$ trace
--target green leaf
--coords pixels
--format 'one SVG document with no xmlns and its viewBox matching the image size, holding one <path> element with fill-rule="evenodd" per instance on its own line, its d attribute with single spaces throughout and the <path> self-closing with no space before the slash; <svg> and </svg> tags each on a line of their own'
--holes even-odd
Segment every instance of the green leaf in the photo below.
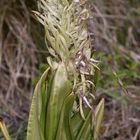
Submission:
<svg viewBox="0 0 140 140">
<path fill-rule="evenodd" d="M 70 81 L 68 80 L 67 73 L 64 63 L 60 63 L 54 76 L 54 79 L 53 79 L 50 91 L 50 97 L 47 108 L 47 112 L 46 127 L 46 134 L 45 138 L 48 140 L 54 140 L 55 138 L 58 126 L 61 112 L 62 108 L 62 106 L 66 97 L 72 92 L 72 85 Z"/>
<path fill-rule="evenodd" d="M 37 84 L 35 88 L 35 90 L 33 96 L 30 112 L 29 117 L 28 123 L 27 136 L 27 140 L 45 140 L 43 134 L 44 129 L 41 125 L 42 123 L 40 122 L 44 122 L 45 117 L 44 119 L 43 115 L 41 115 L 45 101 L 44 99 L 46 99 L 45 95 L 46 95 L 45 93 L 41 91 L 42 84 L 45 82 L 49 69 L 49 67 L 43 74 L 41 78 Z"/>
<path fill-rule="evenodd" d="M 73 140 L 74 137 L 71 129 L 70 124 L 71 123 L 70 120 L 70 116 L 71 114 L 74 101 L 74 95 L 73 93 L 71 94 L 66 98 L 62 108 L 61 115 L 58 128 L 56 138 L 56 140 L 61 140 L 63 139 L 63 135 L 65 135 L 66 139 L 67 140 Z"/>
<path fill-rule="evenodd" d="M 78 135 L 77 135 L 75 140 L 87 140 L 92 131 L 91 126 L 91 118 L 92 114 L 91 116 L 91 111 L 90 111 L 87 116 L 79 132 L 78 131 Z"/>
<path fill-rule="evenodd" d="M 84 119 L 82 118 L 80 113 L 78 112 L 79 113 L 75 113 L 73 117 L 71 119 L 71 127 L 73 131 L 74 136 L 75 138 L 78 132 L 78 129 L 79 131 L 84 121 Z"/>
<path fill-rule="evenodd" d="M 85 121 L 81 116 L 80 112 L 78 112 L 74 114 L 71 119 L 71 128 L 74 136 L 76 139 L 76 137 L 81 129 Z M 87 109 L 83 108 L 83 111 L 86 117 L 87 117 L 90 110 L 86 108 Z"/>
<path fill-rule="evenodd" d="M 96 120 L 94 131 L 94 139 L 96 140 L 97 139 L 97 135 L 98 135 L 101 124 L 103 118 L 104 110 L 104 99 L 101 99 L 101 100 L 97 106 L 95 110 L 95 122 Z"/>
</svg>

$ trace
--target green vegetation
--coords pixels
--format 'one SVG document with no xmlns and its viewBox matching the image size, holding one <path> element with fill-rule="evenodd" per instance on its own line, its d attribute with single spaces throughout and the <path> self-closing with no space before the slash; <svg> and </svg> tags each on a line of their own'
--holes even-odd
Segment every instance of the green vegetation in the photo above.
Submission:
<svg viewBox="0 0 140 140">
<path fill-rule="evenodd" d="M 50 0 L 46 1 L 42 0 L 39 4 L 40 12 L 34 11 L 40 23 L 43 24 L 45 31 L 45 37 L 48 49 L 50 56 L 47 57 L 48 67 L 37 84 L 33 97 L 30 113 L 27 134 L 27 140 L 63 140 L 61 139 L 70 140 L 80 140 L 82 139 L 89 140 L 94 138 L 96 140 L 98 136 L 99 130 L 103 116 L 104 108 L 104 99 L 101 100 L 95 109 L 93 105 L 95 99 L 94 94 L 95 87 L 94 83 L 95 71 L 99 69 L 96 65 L 97 61 L 91 58 L 91 52 L 90 41 L 88 37 L 88 33 L 85 21 L 89 17 L 84 17 L 82 14 L 88 15 L 88 10 L 82 9 L 73 2 L 65 1 Z M 94 111 L 95 110 L 95 117 L 93 117 Z"/>
<path fill-rule="evenodd" d="M 93 50 L 91 50 L 91 57 L 99 62 L 94 63 L 92 76 L 86 77 L 94 83 L 91 93 L 94 93 L 94 100 L 92 97 L 90 104 L 94 103 L 93 107 L 95 109 L 103 97 L 105 101 L 104 117 L 99 134 L 99 138 L 102 140 L 110 139 L 114 140 L 140 139 L 139 119 L 140 101 L 140 97 L 139 93 L 140 89 L 140 38 L 139 40 L 140 32 L 140 4 L 139 0 L 129 0 L 125 1 L 119 0 L 116 1 L 112 0 L 108 1 L 104 0 L 80 1 L 81 2 L 76 5 L 79 9 L 73 18 L 78 17 L 83 8 L 85 8 L 90 11 L 89 15 L 84 11 L 82 15 L 86 17 L 85 24 L 88 24 L 88 35 L 90 35 L 91 40 L 90 40 Z M 50 89 L 49 84 L 51 80 L 47 81 L 53 77 L 49 76 L 53 73 L 54 78 L 57 71 L 58 62 L 65 62 L 65 57 L 62 61 L 60 56 L 64 55 L 69 56 L 68 61 L 75 56 L 72 42 L 77 42 L 77 38 L 73 41 L 68 37 L 64 34 L 68 26 L 64 28 L 64 33 L 60 30 L 57 31 L 61 34 L 61 39 L 56 41 L 60 41 L 62 46 L 69 46 L 64 44 L 69 42 L 70 47 L 71 54 L 63 53 L 59 55 L 53 54 L 52 47 L 54 38 L 57 38 L 57 34 L 54 34 L 49 31 L 52 40 L 49 42 L 46 32 L 45 24 L 51 26 L 55 29 L 59 29 L 62 26 L 54 26 L 54 24 L 59 23 L 58 18 L 52 17 L 53 24 L 49 25 L 48 19 L 43 26 L 36 20 L 35 15 L 32 10 L 37 11 L 42 14 L 43 12 L 35 0 L 1 0 L 0 3 L 0 78 L 0 117 L 2 117 L 8 129 L 12 139 L 18 140 L 22 140 L 26 139 L 27 125 L 29 108 L 31 101 L 34 87 L 37 85 L 42 74 L 49 68 L 48 76 L 46 74 L 45 82 L 47 86 L 41 85 L 41 93 Z M 77 93 L 74 96 L 74 104 L 72 109 L 72 113 L 78 113 L 75 120 L 81 119 L 87 116 L 87 110 L 85 110 L 84 106 L 79 99 L 79 94 L 75 91 L 81 90 L 83 85 L 81 81 L 81 77 L 73 70 L 68 69 L 71 74 L 67 76 L 70 81 L 72 88 L 74 83 L 73 72 L 76 76 L 76 86 L 71 90 Z M 66 24 L 67 14 L 66 10 L 63 17 Z M 0 131 L 0 140 L 4 140 L 2 133 Z M 64 112 L 59 114 L 64 117 L 65 107 L 64 105 L 63 108 Z M 47 51 L 50 46 L 50 51 L 52 55 Z M 78 37 L 75 33 L 73 37 Z M 53 12 L 57 11 L 54 7 Z M 89 93 L 86 97 L 90 98 Z M 86 31 L 86 26 L 84 26 L 84 30 Z M 75 124 L 74 120 L 71 125 Z M 82 42 L 78 42 L 78 46 Z M 62 48 L 62 52 L 66 50 Z M 99 66 L 101 70 L 97 70 Z M 78 35 L 79 40 L 81 35 Z M 75 13 L 74 10 L 71 14 Z M 75 23 L 76 20 L 71 22 Z M 80 107 L 78 106 L 80 102 Z"/>
</svg>

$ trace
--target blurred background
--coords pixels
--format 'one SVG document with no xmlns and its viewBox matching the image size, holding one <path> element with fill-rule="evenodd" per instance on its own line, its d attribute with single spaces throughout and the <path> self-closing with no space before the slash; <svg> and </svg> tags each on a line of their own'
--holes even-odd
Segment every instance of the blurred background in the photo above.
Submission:
<svg viewBox="0 0 140 140">
<path fill-rule="evenodd" d="M 91 45 L 94 49 L 93 57 L 101 62 L 99 66 L 101 70 L 97 86 L 97 92 L 96 94 L 97 98 L 104 97 L 105 99 L 105 112 L 104 119 L 101 130 L 101 140 L 140 140 L 140 0 L 89 0 L 90 18 L 88 22 L 89 32 L 91 36 L 94 32 L 94 40 Z M 37 10 L 37 0 L 0 0 L 0 115 L 4 120 L 13 139 L 16 140 L 24 140 L 26 135 L 26 131 L 30 104 L 34 87 L 40 76 L 46 68 L 46 64 L 47 62 L 46 57 L 48 54 L 44 39 L 44 29 L 36 20 L 32 14 L 31 10 Z M 1 132 L 0 133 L 0 140 L 3 140 Z"/>
</svg>

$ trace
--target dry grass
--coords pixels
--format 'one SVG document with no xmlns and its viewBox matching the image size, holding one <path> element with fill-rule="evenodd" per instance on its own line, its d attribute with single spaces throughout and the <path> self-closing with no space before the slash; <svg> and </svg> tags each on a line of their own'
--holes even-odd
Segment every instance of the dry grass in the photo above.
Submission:
<svg viewBox="0 0 140 140">
<path fill-rule="evenodd" d="M 104 0 L 94 0 L 94 2 L 90 1 L 91 15 L 89 22 L 89 31 L 92 37 L 93 30 L 96 37 L 94 47 L 98 57 L 103 54 L 101 61 L 105 64 L 102 64 L 102 75 L 97 92 L 97 95 L 105 96 L 106 102 L 105 115 L 105 119 L 101 136 L 101 140 L 140 140 L 140 92 L 140 78 L 137 76 L 140 75 L 140 38 L 139 40 L 140 32 L 140 13 L 139 0 L 118 0 L 116 1 L 112 0 L 108 1 Z M 1 0 L 0 3 L 0 25 L 0 115 L 2 115 L 7 122 L 9 128 L 12 128 L 11 133 L 14 139 L 23 140 L 23 132 L 27 122 L 29 100 L 31 99 L 31 95 L 33 88 L 31 82 L 36 74 L 37 70 L 36 64 L 38 64 L 38 59 L 39 58 L 39 63 L 46 61 L 46 56 L 43 51 L 37 50 L 35 45 L 31 36 L 32 25 L 29 11 L 27 7 L 31 2 L 11 0 Z M 109 68 L 114 71 L 123 71 L 124 76 L 119 75 L 130 95 L 123 95 L 123 86 L 115 83 L 112 79 L 108 78 L 111 75 L 108 70 Z M 117 91 L 119 94 L 119 98 L 112 99 L 107 93 L 113 93 Z M 39 37 L 38 32 L 34 31 L 33 36 Z M 136 67 L 130 69 L 130 61 L 134 66 L 136 63 Z M 39 53 L 41 57 L 36 58 Z M 126 56 L 129 60 L 129 62 L 126 61 Z M 41 41 L 39 45 L 43 46 Z M 123 99 L 127 97 L 127 101 Z"/>
<path fill-rule="evenodd" d="M 24 1 L 7 0 L 3 0 L 1 1 L 0 2 L 0 8 L 1 6 L 0 13 L 0 115 L 2 112 L 2 116 L 6 122 L 7 120 L 9 125 L 9 126 L 14 132 L 18 131 L 17 132 L 16 136 L 20 130 L 23 126 L 24 125 L 24 121 L 27 120 L 28 106 L 33 88 L 32 84 L 32 80 L 35 75 L 36 71 L 37 58 L 35 53 L 36 47 L 31 36 L 31 32 L 30 15 L 28 10 L 24 2 Z M 21 124 L 19 127 L 19 123 Z"/>
<path fill-rule="evenodd" d="M 100 80 L 105 80 L 104 85 L 101 85 L 96 93 L 101 94 L 106 97 L 106 105 L 105 109 L 106 109 L 104 125 L 101 140 L 139 140 L 140 138 L 140 90 L 139 85 L 140 87 L 140 79 L 138 76 L 140 73 L 140 38 L 137 36 L 140 36 L 140 25 L 139 27 L 140 19 L 140 12 L 139 8 L 140 2 L 131 0 L 125 1 L 118 0 L 116 1 L 112 0 L 108 1 L 102 0 L 95 0 L 95 1 L 92 7 L 92 15 L 91 19 L 93 19 L 94 27 L 93 29 L 96 37 L 96 42 L 95 47 L 98 52 L 104 54 L 101 60 L 104 64 L 102 68 L 102 72 L 103 78 Z M 127 90 L 127 95 L 124 95 L 124 88 L 121 82 L 118 87 L 118 83 L 115 87 L 111 79 L 107 80 L 110 74 L 108 70 L 110 66 L 111 71 L 116 71 L 117 74 L 119 70 L 120 71 L 124 71 L 125 76 L 119 75 Z M 106 94 L 108 93 L 114 94 L 117 90 L 120 100 L 116 96 L 114 100 Z M 138 65 L 133 69 L 131 69 L 129 63 L 133 65 Z M 129 62 L 125 61 L 126 57 L 129 59 Z M 127 101 L 123 100 L 124 97 L 127 98 Z M 117 55 L 121 59 L 116 59 Z M 103 87 L 103 89 L 100 88 Z"/>
</svg>

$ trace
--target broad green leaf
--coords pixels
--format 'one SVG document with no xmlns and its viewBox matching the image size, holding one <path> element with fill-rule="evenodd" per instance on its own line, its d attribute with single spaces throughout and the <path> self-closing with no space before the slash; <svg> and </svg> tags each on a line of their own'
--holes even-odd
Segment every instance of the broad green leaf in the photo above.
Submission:
<svg viewBox="0 0 140 140">
<path fill-rule="evenodd" d="M 56 135 L 57 130 L 60 117 L 62 106 L 66 97 L 71 93 L 72 89 L 72 85 L 70 81 L 68 80 L 67 73 L 64 63 L 60 63 L 54 76 L 51 87 L 50 92 L 50 97 L 47 108 L 47 112 L 46 127 L 46 137 L 45 135 L 46 140 L 54 140 L 54 139 Z"/>
<path fill-rule="evenodd" d="M 42 94 L 41 87 L 44 82 L 45 82 L 49 69 L 49 67 L 43 74 L 41 78 L 37 84 L 35 88 L 35 90 L 33 96 L 30 112 L 29 117 L 28 123 L 27 136 L 27 140 L 45 140 L 43 135 L 43 131 L 44 131 L 42 126 L 40 125 L 43 123 L 40 123 L 46 120 L 40 120 L 44 118 L 41 114 L 43 109 L 44 103 L 45 105 L 45 100 L 42 99 L 46 99 L 44 91 Z"/>
<path fill-rule="evenodd" d="M 62 136 L 65 135 L 66 139 L 67 140 L 73 140 L 74 137 L 70 126 L 71 124 L 70 120 L 70 116 L 71 114 L 74 101 L 74 95 L 73 93 L 71 94 L 65 99 L 62 109 L 59 123 L 56 137 L 56 140 L 61 140 L 65 137 Z"/>
<path fill-rule="evenodd" d="M 71 114 L 74 101 L 74 94 L 70 94 L 72 95 L 69 95 L 64 103 L 65 107 L 64 118 L 64 124 L 63 122 L 66 135 L 67 139 L 68 140 L 73 140 L 74 138 L 70 125 L 71 125 L 70 118 Z"/>
</svg>

